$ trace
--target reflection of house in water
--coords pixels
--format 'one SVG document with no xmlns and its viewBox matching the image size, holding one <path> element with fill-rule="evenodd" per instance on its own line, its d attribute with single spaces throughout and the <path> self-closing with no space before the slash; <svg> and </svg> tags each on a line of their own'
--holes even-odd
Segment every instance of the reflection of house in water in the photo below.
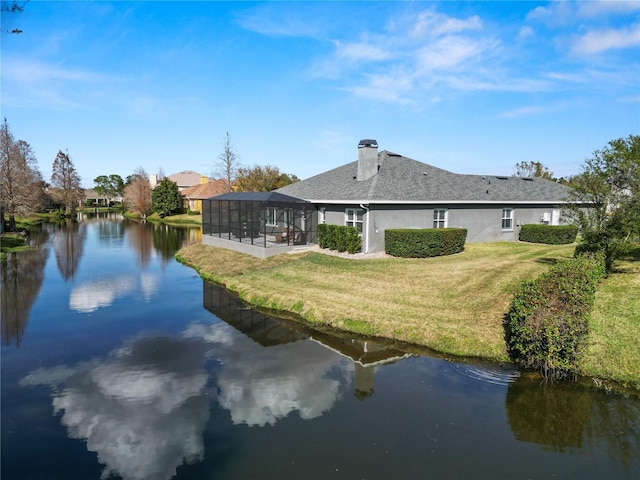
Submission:
<svg viewBox="0 0 640 480">
<path fill-rule="evenodd" d="M 250 308 L 240 299 L 218 285 L 203 280 L 203 304 L 206 309 L 262 346 L 267 347 L 309 339 L 352 361 L 355 367 L 354 381 L 356 397 L 362 400 L 373 394 L 374 374 L 375 366 L 394 362 L 412 355 L 395 348 L 388 347 L 383 344 L 317 331 L 298 322 L 272 317 Z"/>
</svg>

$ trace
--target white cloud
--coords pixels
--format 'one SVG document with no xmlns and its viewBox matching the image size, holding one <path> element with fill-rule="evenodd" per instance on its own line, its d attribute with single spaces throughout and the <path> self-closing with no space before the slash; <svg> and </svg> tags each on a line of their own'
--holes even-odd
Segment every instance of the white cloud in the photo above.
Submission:
<svg viewBox="0 0 640 480">
<path fill-rule="evenodd" d="M 547 110 L 540 106 L 530 106 L 528 107 L 524 107 L 504 112 L 498 115 L 498 118 L 506 118 L 504 119 L 514 118 L 533 115 L 541 113 Z"/>
<path fill-rule="evenodd" d="M 478 31 L 483 29 L 483 23 L 479 16 L 475 15 L 466 19 L 460 19 L 431 11 L 426 11 L 420 13 L 408 21 L 413 24 L 409 30 L 410 37 L 421 38 L 427 36 L 435 37 L 445 35 L 461 32 L 467 30 Z"/>
<path fill-rule="evenodd" d="M 335 42 L 336 46 L 337 56 L 344 59 L 357 61 L 361 60 L 366 61 L 379 61 L 388 59 L 391 56 L 389 52 L 384 49 L 365 42 L 349 43 Z"/>
<path fill-rule="evenodd" d="M 613 49 L 622 49 L 640 46 L 640 24 L 636 24 L 626 28 L 617 29 L 597 30 L 591 31 L 577 38 L 571 49 L 574 54 L 595 54 L 604 52 Z"/>
<path fill-rule="evenodd" d="M 517 38 L 518 40 L 522 40 L 529 37 L 533 36 L 535 32 L 533 28 L 529 26 L 524 26 L 522 27 L 521 27 L 518 33 Z"/>
</svg>

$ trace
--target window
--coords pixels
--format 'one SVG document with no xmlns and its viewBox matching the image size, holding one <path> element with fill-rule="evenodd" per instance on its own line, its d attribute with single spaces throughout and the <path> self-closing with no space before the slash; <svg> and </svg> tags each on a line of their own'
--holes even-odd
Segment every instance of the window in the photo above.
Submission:
<svg viewBox="0 0 640 480">
<path fill-rule="evenodd" d="M 277 208 L 273 207 L 267 207 L 266 210 L 266 216 L 265 220 L 267 226 L 277 226 Z"/>
<path fill-rule="evenodd" d="M 446 228 L 447 224 L 446 220 L 447 214 L 447 210 L 445 209 L 434 209 L 433 218 L 433 228 Z"/>
<path fill-rule="evenodd" d="M 509 208 L 505 208 L 503 209 L 502 210 L 502 230 L 512 230 L 513 228 L 513 209 Z"/>
<path fill-rule="evenodd" d="M 345 226 L 355 226 L 362 234 L 363 228 L 363 219 L 364 211 L 361 209 L 349 209 L 349 208 L 345 210 L 346 217 L 345 220 Z"/>
</svg>

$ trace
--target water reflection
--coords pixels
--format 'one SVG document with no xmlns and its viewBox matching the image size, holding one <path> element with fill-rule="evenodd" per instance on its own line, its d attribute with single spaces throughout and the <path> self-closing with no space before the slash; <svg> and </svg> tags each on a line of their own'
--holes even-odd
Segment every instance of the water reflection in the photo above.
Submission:
<svg viewBox="0 0 640 480">
<path fill-rule="evenodd" d="M 203 341 L 159 336 L 134 340 L 114 352 L 106 359 L 96 359 L 70 367 L 64 366 L 37 370 L 29 374 L 20 382 L 21 386 L 47 385 L 53 390 L 52 400 L 54 415 L 61 414 L 60 420 L 70 438 L 86 440 L 87 449 L 97 453 L 99 462 L 105 466 L 102 479 L 114 474 L 133 480 L 172 478 L 178 465 L 197 461 L 202 458 L 204 450 L 202 434 L 208 417 L 209 398 L 206 388 L 208 375 L 203 366 L 204 355 L 209 348 Z"/>
<path fill-rule="evenodd" d="M 248 308 L 239 298 L 220 286 L 203 280 L 203 304 L 206 309 L 262 346 L 282 345 L 308 338 L 329 350 L 351 360 L 354 368 L 355 396 L 363 401 L 374 393 L 374 369 L 376 365 L 388 364 L 412 355 L 397 349 L 373 342 L 335 335 L 314 330 L 296 322 L 277 319 Z"/>
<path fill-rule="evenodd" d="M 516 438 L 521 441 L 537 444 L 556 452 L 562 452 L 569 448 L 578 449 L 597 446 L 602 441 L 610 446 L 609 453 L 612 459 L 626 466 L 630 465 L 631 461 L 640 458 L 640 404 L 631 402 L 623 396 L 607 394 L 584 385 L 567 382 L 545 383 L 537 376 L 528 374 L 521 376 L 510 384 L 506 398 L 506 409 L 509 423 Z"/>
<path fill-rule="evenodd" d="M 355 394 L 363 399 L 373 392 L 374 366 L 404 358 L 405 353 L 373 344 L 342 339 L 318 332 L 313 340 L 304 329 L 248 309 L 221 287 L 204 282 L 205 307 L 223 314 L 225 322 L 215 321 L 211 323 L 193 322 L 178 336 L 150 336 L 131 339 L 104 359 L 97 358 L 71 366 L 62 365 L 34 370 L 20 381 L 22 387 L 44 385 L 51 389 L 54 415 L 58 415 L 70 438 L 86 440 L 88 449 L 97 453 L 99 461 L 106 466 L 102 476 L 119 475 L 126 479 L 169 479 L 183 462 L 199 461 L 204 453 L 202 433 L 209 417 L 209 402 L 213 401 L 229 412 L 232 423 L 258 427 L 273 425 L 294 412 L 303 420 L 316 418 L 329 411 L 355 381 Z"/>
<path fill-rule="evenodd" d="M 141 269 L 145 269 L 148 265 L 153 252 L 153 238 L 150 230 L 152 226 L 147 227 L 147 224 L 133 222 L 129 222 L 129 225 L 127 229 L 127 238 L 129 246 L 136 256 L 137 264 Z"/>
<path fill-rule="evenodd" d="M 80 260 L 82 256 L 86 237 L 86 225 L 70 219 L 65 219 L 57 223 L 53 235 L 53 247 L 59 272 L 65 281 L 74 278 L 77 272 Z"/>
<path fill-rule="evenodd" d="M 93 280 L 78 284 L 71 291 L 69 303 L 70 308 L 78 312 L 89 313 L 98 309 L 106 307 L 112 304 L 118 297 L 122 297 L 138 289 L 138 282 L 135 274 L 120 275 Z M 146 300 L 150 299 L 152 293 L 155 288 L 154 284 L 158 282 L 148 275 L 140 274 L 141 279 L 140 286 Z"/>
<path fill-rule="evenodd" d="M 184 246 L 186 246 L 201 241 L 201 228 L 177 228 L 162 224 L 157 225 L 153 225 L 152 231 L 153 239 L 153 244 L 155 248 L 160 254 L 164 262 L 173 261 L 175 252 Z"/>
<path fill-rule="evenodd" d="M 0 265 L 0 310 L 2 343 L 7 346 L 15 342 L 16 347 L 20 346 L 29 318 L 29 312 L 39 293 L 44 277 L 44 269 L 49 253 L 48 249 L 39 247 L 46 242 L 48 236 L 47 232 L 39 229 L 33 229 L 30 238 L 30 245 L 36 248 L 25 251 L 8 255 L 6 262 Z"/>
</svg>

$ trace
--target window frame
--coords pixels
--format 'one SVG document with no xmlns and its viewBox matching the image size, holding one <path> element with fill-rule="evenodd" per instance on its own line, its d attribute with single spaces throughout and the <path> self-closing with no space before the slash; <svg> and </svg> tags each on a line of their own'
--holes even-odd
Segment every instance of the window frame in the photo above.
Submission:
<svg viewBox="0 0 640 480">
<path fill-rule="evenodd" d="M 514 209 L 509 207 L 502 208 L 501 227 L 501 231 L 514 231 Z M 505 226 L 505 222 L 508 222 L 508 226 Z"/>
<path fill-rule="evenodd" d="M 352 226 L 357 228 L 361 234 L 364 230 L 364 210 L 360 208 L 345 208 L 345 226 Z M 361 220 L 357 220 L 360 214 Z"/>
<path fill-rule="evenodd" d="M 448 220 L 448 209 L 444 208 L 435 208 L 433 211 L 433 223 L 432 228 L 447 228 Z M 442 217 L 439 215 L 442 214 Z"/>
</svg>

